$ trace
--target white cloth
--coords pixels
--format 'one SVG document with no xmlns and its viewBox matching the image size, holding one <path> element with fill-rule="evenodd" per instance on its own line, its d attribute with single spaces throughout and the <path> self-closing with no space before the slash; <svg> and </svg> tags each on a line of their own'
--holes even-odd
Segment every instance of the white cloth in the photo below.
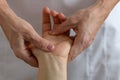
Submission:
<svg viewBox="0 0 120 80">
<path fill-rule="evenodd" d="M 68 64 L 68 80 L 120 80 L 120 76 L 119 78 L 120 72 L 120 36 L 119 38 L 120 30 L 120 14 L 119 16 L 120 10 L 120 3 L 118 3 L 109 16 L 106 20 L 101 28 L 98 33 L 92 45 L 78 56 L 75 60 Z M 79 9 L 87 7 L 96 1 L 97 0 L 8 0 L 9 3 L 12 9 L 21 17 L 25 19 L 32 24 L 37 31 L 38 32 L 40 33 L 41 19 L 42 14 L 42 9 L 45 5 L 46 6 L 50 7 L 50 9 L 54 9 L 60 12 L 62 12 L 66 15 L 69 16 L 71 15 Z M 24 62 L 16 58 L 11 50 L 7 41 L 1 29 L 0 31 L 0 80 L 36 80 L 37 76 L 37 70 L 24 63 Z"/>
</svg>

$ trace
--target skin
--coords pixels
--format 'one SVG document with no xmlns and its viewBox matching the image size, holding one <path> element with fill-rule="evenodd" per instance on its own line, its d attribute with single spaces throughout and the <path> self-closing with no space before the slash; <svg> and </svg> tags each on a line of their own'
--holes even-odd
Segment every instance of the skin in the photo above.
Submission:
<svg viewBox="0 0 120 80">
<path fill-rule="evenodd" d="M 30 45 L 28 44 L 32 44 L 36 47 L 46 51 L 52 51 L 54 49 L 54 45 L 50 42 L 48 40 L 44 39 L 41 37 L 39 35 L 34 29 L 31 24 L 30 24 L 26 21 L 23 19 L 19 17 L 11 10 L 6 1 L 7 0 L 0 0 L 0 24 L 4 32 L 5 33 L 11 47 L 14 52 L 15 55 L 19 58 L 23 60 L 27 63 L 31 65 L 32 66 L 37 67 L 38 65 L 38 63 L 36 59 L 31 51 L 28 46 Z"/>
<path fill-rule="evenodd" d="M 74 37 L 74 42 L 72 47 L 70 51 L 69 57 L 69 61 L 73 60 L 76 57 L 84 50 L 90 46 L 90 45 L 93 41 L 97 33 L 107 17 L 116 4 L 120 1 L 118 0 L 97 0 L 97 2 L 91 6 L 87 8 L 80 10 L 74 14 L 63 23 L 58 27 L 60 28 L 55 28 L 52 32 L 51 30 L 51 34 L 57 35 L 65 32 L 71 29 L 73 29 L 75 31 L 76 35 Z"/>
<path fill-rule="evenodd" d="M 54 11 L 49 12 L 51 11 L 47 8 L 44 8 L 43 11 L 43 21 L 42 34 L 43 38 L 44 38 L 51 42 L 55 45 L 55 49 L 51 52 L 47 52 L 36 48 L 32 47 L 32 50 L 37 59 L 39 64 L 39 68 L 38 79 L 41 80 L 67 80 L 67 63 L 70 47 L 71 49 L 72 42 L 71 37 L 70 39 L 68 32 L 69 34 L 69 31 L 60 35 L 56 36 L 49 33 L 52 29 L 52 28 L 55 29 L 53 28 L 58 28 L 60 24 L 66 20 L 66 17 L 62 14 L 60 12 L 60 14 Z M 51 24 L 50 17 L 50 13 L 52 14 L 53 22 L 54 22 L 53 27 Z"/>
<path fill-rule="evenodd" d="M 119 1 L 120 0 L 110 0 L 112 1 L 106 0 L 97 0 L 97 2 L 89 7 L 85 9 L 80 10 L 74 14 L 63 23 L 60 25 L 61 27 L 54 29 L 51 33 L 56 35 L 59 34 L 63 33 L 72 28 L 76 33 L 76 36 L 74 36 L 74 42 L 72 47 L 70 51 L 69 60 L 72 60 L 78 55 L 92 43 L 98 31 L 105 20 L 113 8 Z M 13 39 L 8 39 L 10 43 L 10 45 L 14 52 L 17 57 L 20 58 L 29 64 L 33 66 L 37 66 L 37 62 L 35 58 L 31 53 L 31 52 L 28 48 L 28 43 L 32 43 L 37 47 L 44 50 L 49 51 L 53 50 L 54 48 L 53 44 L 48 41 L 47 40 L 40 37 L 29 23 L 17 16 L 9 7 L 6 1 L 7 0 L 0 0 L 0 25 L 2 25 L 2 27 L 7 37 L 11 38 Z M 12 35 L 13 34 L 16 34 L 16 38 L 12 36 Z M 12 33 L 7 33 L 9 32 L 13 32 Z M 10 36 L 9 34 L 12 34 Z M 17 39 L 20 38 L 20 40 Z M 29 31 L 28 29 L 29 26 Z M 7 27 L 4 27 L 5 26 Z M 7 31 L 8 30 L 10 31 Z"/>
</svg>

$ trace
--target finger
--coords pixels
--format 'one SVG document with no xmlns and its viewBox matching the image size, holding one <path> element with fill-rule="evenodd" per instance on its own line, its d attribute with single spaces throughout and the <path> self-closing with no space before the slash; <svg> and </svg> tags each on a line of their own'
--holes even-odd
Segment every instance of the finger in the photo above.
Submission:
<svg viewBox="0 0 120 80">
<path fill-rule="evenodd" d="M 23 56 L 22 57 L 24 61 L 34 67 L 38 67 L 38 62 L 36 58 L 33 54 L 31 50 L 32 49 L 27 49 L 23 50 L 24 52 L 23 51 Z"/>
<path fill-rule="evenodd" d="M 62 23 L 67 20 L 67 18 L 63 13 L 59 13 L 59 16 L 58 16 L 60 20 L 61 24 Z"/>
<path fill-rule="evenodd" d="M 51 25 L 50 16 L 50 12 L 49 8 L 45 7 L 43 10 L 43 17 L 42 30 L 43 33 L 47 31 L 50 31 L 51 29 Z"/>
<path fill-rule="evenodd" d="M 52 19 L 53 17 L 54 24 L 60 24 L 60 21 L 58 17 L 58 12 L 57 12 L 53 10 L 51 12 Z"/>
<path fill-rule="evenodd" d="M 76 26 L 76 24 L 73 24 L 71 20 L 72 19 L 69 19 L 67 20 L 60 25 L 61 26 L 57 28 L 52 31 L 51 34 L 57 34 L 55 35 L 63 33 L 71 29 L 71 28 L 75 28 Z"/>
<path fill-rule="evenodd" d="M 82 52 L 83 48 L 80 36 L 77 36 L 75 39 L 72 47 L 69 54 L 68 61 L 70 61 L 76 58 L 76 56 L 77 56 Z"/>
<path fill-rule="evenodd" d="M 32 38 L 31 43 L 33 43 L 35 47 L 36 47 L 43 50 L 48 51 L 53 51 L 54 49 L 54 44 L 47 40 L 43 38 L 38 35 L 39 36 L 34 36 L 34 38 Z"/>
<path fill-rule="evenodd" d="M 34 67 L 38 67 L 38 62 L 36 58 L 32 53 L 31 51 L 25 50 L 21 49 L 23 50 L 19 49 L 20 50 L 14 53 L 18 54 L 16 56 L 21 59 L 28 64 Z"/>
<path fill-rule="evenodd" d="M 30 55 L 26 56 L 28 55 L 24 56 L 23 60 L 30 65 L 34 67 L 38 67 L 38 62 L 35 56 Z"/>
<path fill-rule="evenodd" d="M 67 20 L 67 18 L 63 13 L 59 13 L 59 16 L 58 16 L 60 20 L 61 24 L 62 23 Z M 70 32 L 70 31 L 69 29 L 66 33 L 65 31 L 65 35 L 69 36 Z"/>
</svg>

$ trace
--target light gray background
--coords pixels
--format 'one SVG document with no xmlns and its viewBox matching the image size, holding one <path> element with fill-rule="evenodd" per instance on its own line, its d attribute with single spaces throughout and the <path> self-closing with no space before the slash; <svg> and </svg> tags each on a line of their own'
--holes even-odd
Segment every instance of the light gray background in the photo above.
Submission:
<svg viewBox="0 0 120 80">
<path fill-rule="evenodd" d="M 71 13 L 71 14 L 78 9 L 80 8 L 78 7 L 79 5 L 81 9 L 82 8 L 85 7 L 89 5 L 95 1 L 96 0 L 91 0 L 91 2 L 88 1 L 90 0 L 69 0 L 69 2 L 68 4 L 68 0 L 62 0 L 64 1 L 60 0 L 7 0 L 10 6 L 15 12 L 17 15 L 23 18 L 32 24 L 38 33 L 40 34 L 41 28 L 41 24 L 42 8 L 45 6 L 47 6 L 58 11 L 62 11 L 63 12 L 67 15 Z M 1 28 L 0 29 L 0 80 L 35 80 L 37 76 L 37 69 L 34 68 L 25 63 L 21 60 L 17 58 L 16 57 L 11 49 L 7 40 Z M 81 5 L 77 4 L 80 3 L 81 3 Z M 84 6 L 83 4 L 84 2 Z M 73 7 L 75 8 L 72 8 Z M 69 11 L 66 11 L 67 10 Z"/>
<path fill-rule="evenodd" d="M 120 48 L 119 50 L 120 44 L 120 40 L 119 36 L 120 32 L 120 22 L 119 24 L 120 18 L 119 14 L 120 12 L 120 3 L 112 12 L 111 14 L 105 22 L 105 23 L 99 32 L 93 45 L 76 59 L 68 66 L 69 71 L 68 72 L 68 80 L 113 80 L 119 80 L 120 69 L 120 65 L 118 64 L 120 61 Z M 60 12 L 62 12 L 66 15 L 69 16 L 79 9 L 79 8 L 83 8 L 86 7 L 94 2 L 95 0 L 50 0 L 7 0 L 9 3 L 11 7 L 18 15 L 19 16 L 23 18 L 32 24 L 38 33 L 40 33 L 42 9 L 45 5 L 46 6 L 50 7 L 50 9 L 54 9 Z M 14 54 L 10 48 L 9 44 L 3 33 L 1 29 L 0 30 L 0 80 L 36 80 L 37 76 L 37 69 L 34 68 L 28 65 L 21 60 L 17 58 L 16 58 Z M 109 76 L 109 79 L 106 79 L 106 77 L 108 78 Z M 102 63 L 98 65 L 98 63 Z M 107 64 L 108 66 L 104 65 Z M 109 59 L 107 58 L 108 56 L 109 58 Z"/>
</svg>

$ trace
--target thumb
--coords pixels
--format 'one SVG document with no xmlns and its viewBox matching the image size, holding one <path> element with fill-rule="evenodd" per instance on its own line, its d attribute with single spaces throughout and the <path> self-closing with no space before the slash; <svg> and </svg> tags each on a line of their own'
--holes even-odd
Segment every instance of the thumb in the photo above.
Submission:
<svg viewBox="0 0 120 80">
<path fill-rule="evenodd" d="M 36 47 L 43 50 L 48 51 L 53 51 L 54 47 L 53 43 L 52 43 L 47 40 L 43 38 L 38 35 L 39 36 L 37 36 L 33 38 L 32 37 L 31 43 L 33 43 L 35 47 Z"/>
<path fill-rule="evenodd" d="M 76 27 L 76 25 L 72 23 L 71 18 L 67 20 L 60 25 L 59 26 L 61 27 L 56 28 L 51 31 L 51 34 L 57 34 L 55 35 L 63 33 L 71 29 L 72 28 Z"/>
<path fill-rule="evenodd" d="M 78 35 L 75 39 L 75 40 L 72 47 L 71 48 L 68 58 L 68 62 L 73 60 L 74 59 L 81 53 L 83 49 L 82 42 L 79 40 L 81 40 L 79 36 Z"/>
</svg>

